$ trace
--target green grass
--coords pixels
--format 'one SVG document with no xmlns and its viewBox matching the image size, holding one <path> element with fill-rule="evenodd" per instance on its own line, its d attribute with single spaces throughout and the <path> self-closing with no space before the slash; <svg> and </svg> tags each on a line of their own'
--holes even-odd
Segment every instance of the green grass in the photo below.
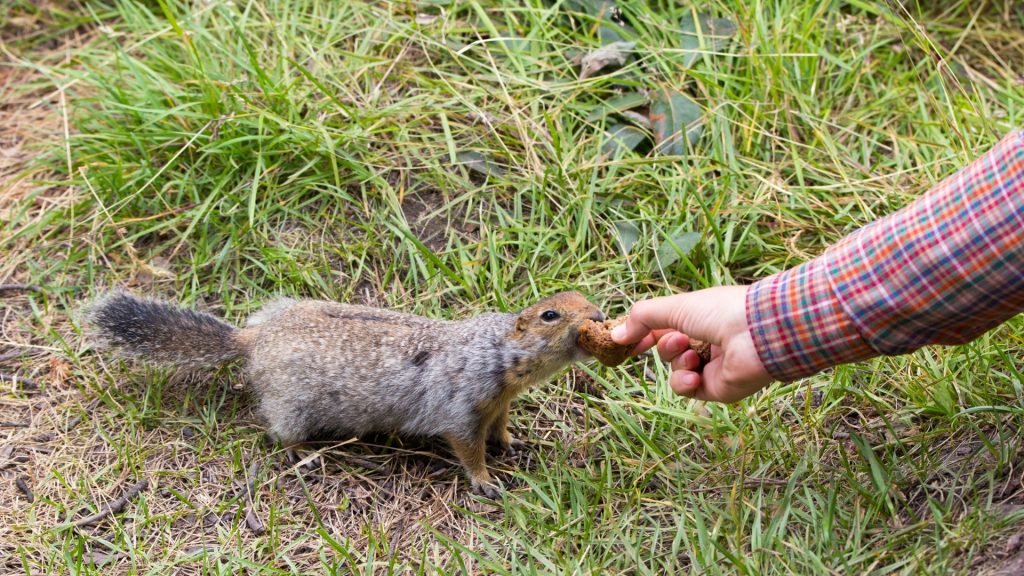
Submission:
<svg viewBox="0 0 1024 576">
<path fill-rule="evenodd" d="M 512 426 L 533 447 L 523 456 L 490 461 L 510 489 L 500 503 L 473 500 L 443 445 L 380 437 L 326 451 L 331 468 L 306 478 L 284 469 L 280 455 L 264 445 L 247 395 L 234 390 L 231 370 L 197 382 L 181 382 L 162 372 L 104 362 L 81 342 L 72 312 L 107 285 L 125 284 L 212 311 L 237 323 L 276 293 L 365 302 L 443 318 L 517 307 L 565 287 L 580 289 L 612 315 L 639 298 L 760 278 L 812 257 L 856 227 L 901 207 L 1024 122 L 1024 13 L 1012 5 L 951 2 L 943 11 L 890 2 L 693 2 L 694 7 L 738 22 L 735 42 L 686 66 L 678 24 L 690 4 L 623 1 L 617 4 L 637 32 L 638 58 L 619 71 L 578 81 L 573 56 L 601 45 L 597 26 L 575 3 L 507 0 L 373 4 L 303 0 L 166 2 L 91 2 L 39 15 L 15 0 L 13 12 L 44 20 L 9 44 L 7 68 L 34 75 L 22 88 L 53 111 L 54 129 L 25 168 L 37 184 L 9 196 L 0 244 L 0 280 L 41 284 L 45 295 L 5 299 L 4 346 L 27 354 L 1 360 L 0 371 L 36 378 L 41 393 L 10 388 L 0 399 L 0 419 L 32 423 L 3 433 L 32 459 L 4 473 L 28 474 L 37 495 L 32 505 L 6 487 L 0 532 L 7 571 L 99 573 L 654 573 L 686 569 L 701 573 L 970 573 L 996 559 L 1022 516 L 1024 323 L 1018 318 L 968 345 L 842 367 L 790 386 L 777 385 L 735 406 L 705 405 L 672 396 L 665 367 L 651 359 L 614 370 L 585 364 L 521 399 Z M 703 135 L 683 157 L 643 151 L 602 158 L 604 120 L 586 121 L 593 109 L 620 92 L 665 88 L 689 93 L 704 110 Z M 82 531 L 54 527 L 95 510 L 144 475 L 152 485 L 112 521 Z M 268 529 L 259 537 L 246 527 L 242 493 L 250 462 L 261 464 L 252 505 Z M 687 231 L 701 234 L 696 248 L 666 266 L 665 241 Z M 43 432 L 54 432 L 49 454 L 28 449 Z M 484 172 L 466 165 L 467 152 L 487 159 Z M 624 228 L 638 231 L 627 253 L 618 237 Z M 83 22 L 73 43 L 52 47 Z"/>
</svg>

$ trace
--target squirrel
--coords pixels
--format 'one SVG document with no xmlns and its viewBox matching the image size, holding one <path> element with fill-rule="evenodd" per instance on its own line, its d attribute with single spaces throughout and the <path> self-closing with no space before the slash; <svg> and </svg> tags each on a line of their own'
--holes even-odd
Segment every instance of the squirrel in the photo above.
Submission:
<svg viewBox="0 0 1024 576">
<path fill-rule="evenodd" d="M 86 334 L 99 348 L 112 350 L 115 356 L 182 368 L 211 368 L 241 359 L 258 401 L 258 412 L 266 423 L 269 438 L 287 448 L 322 435 L 359 435 L 371 432 L 444 437 L 469 477 L 473 492 L 495 499 L 499 494 L 484 462 L 489 441 L 512 453 L 523 444 L 508 433 L 509 406 L 516 396 L 572 363 L 591 358 L 577 343 L 580 326 L 588 319 L 601 322 L 606 316 L 580 293 L 572 291 L 556 293 L 516 313 L 487 313 L 461 320 L 441 320 L 380 308 L 322 300 L 279 298 L 264 305 L 239 328 L 208 314 L 114 289 L 87 306 L 84 318 Z"/>
</svg>

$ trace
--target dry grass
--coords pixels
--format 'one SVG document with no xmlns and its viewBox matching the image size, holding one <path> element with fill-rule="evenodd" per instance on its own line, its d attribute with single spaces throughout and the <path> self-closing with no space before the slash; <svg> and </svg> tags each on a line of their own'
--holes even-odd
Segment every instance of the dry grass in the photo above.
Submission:
<svg viewBox="0 0 1024 576">
<path fill-rule="evenodd" d="M 498 1 L 422 30 L 410 24 L 423 6 L 324 7 L 333 18 L 288 21 L 291 7 L 272 1 L 254 8 L 249 34 L 264 43 L 267 60 L 246 64 L 246 52 L 225 40 L 235 7 L 211 1 L 181 18 L 210 69 L 197 74 L 167 20 L 127 4 L 88 4 L 99 13 L 91 25 L 55 3 L 0 27 L 8 32 L 0 75 L 0 219 L 0 283 L 40 284 L 43 293 L 0 293 L 0 556 L 4 573 L 456 573 L 528 572 L 649 573 L 688 568 L 707 573 L 1010 573 L 1024 561 L 1019 524 L 1024 515 L 1024 457 L 1020 428 L 1022 323 L 1017 321 L 969 346 L 843 368 L 790 387 L 777 387 L 735 408 L 683 403 L 664 391 L 665 368 L 649 360 L 613 371 L 579 366 L 521 401 L 512 424 L 532 449 L 491 463 L 510 489 L 500 503 L 472 498 L 448 449 L 438 442 L 381 436 L 320 446 L 321 461 L 300 471 L 265 443 L 244 384 L 235 371 L 177 375 L 106 362 L 80 340 L 72 312 L 99 286 L 117 283 L 178 298 L 236 321 L 274 292 L 348 299 L 444 316 L 513 305 L 577 281 L 614 313 L 647 294 L 755 278 L 815 254 L 849 228 L 895 208 L 947 173 L 1008 125 L 1020 124 L 1021 22 L 996 7 L 976 20 L 963 2 L 931 20 L 873 13 L 842 14 L 825 33 L 803 26 L 813 6 L 789 1 L 757 13 L 735 1 L 749 52 L 698 69 L 711 115 L 707 148 L 686 161 L 638 155 L 607 163 L 595 162 L 597 142 L 585 118 L 601 79 L 581 89 L 558 63 L 568 46 L 594 41 L 589 30 L 559 30 L 546 6 L 513 11 Z M 700 254 L 663 268 L 654 255 L 666 221 L 707 232 Z M 492 25 L 535 40 L 524 54 L 486 43 L 457 58 L 437 38 L 475 39 Z M 509 168 L 497 179 L 446 164 L 450 147 L 483 151 Z M 114 502 L 141 478 L 150 483 L 121 510 L 88 527 L 68 526 Z M 676 73 L 671 55 L 653 50 L 642 70 L 680 86 L 694 79 Z M 306 57 L 324 85 L 314 86 L 272 58 L 279 52 Z M 633 254 L 622 254 L 613 224 L 625 218 L 643 230 Z M 631 6 L 632 17 L 667 45 L 658 11 Z M 255 166 L 275 167 L 261 174 L 259 204 L 246 214 Z M 356 110 L 361 122 L 340 121 L 340 110 Z M 962 68 L 932 66 L 938 54 Z M 217 73 L 236 73 L 234 92 Z"/>
</svg>

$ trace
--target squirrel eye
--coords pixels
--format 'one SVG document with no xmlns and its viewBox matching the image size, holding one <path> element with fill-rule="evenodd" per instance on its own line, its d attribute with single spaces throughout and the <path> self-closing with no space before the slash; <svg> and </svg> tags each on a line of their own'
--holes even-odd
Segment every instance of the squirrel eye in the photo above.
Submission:
<svg viewBox="0 0 1024 576">
<path fill-rule="evenodd" d="M 552 321 L 558 319 L 560 315 L 556 312 L 552 310 L 548 310 L 543 312 L 541 316 L 542 320 L 547 321 Z"/>
</svg>

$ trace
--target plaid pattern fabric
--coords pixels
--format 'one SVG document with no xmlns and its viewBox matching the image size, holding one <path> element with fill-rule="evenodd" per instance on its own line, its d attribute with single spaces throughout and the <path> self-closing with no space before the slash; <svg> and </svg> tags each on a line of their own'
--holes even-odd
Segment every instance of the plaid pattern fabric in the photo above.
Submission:
<svg viewBox="0 0 1024 576">
<path fill-rule="evenodd" d="M 796 380 L 832 366 L 877 356 L 907 353 L 929 344 L 960 344 L 973 339 L 1024 310 L 1024 131 L 1013 131 L 980 158 L 948 178 L 910 205 L 853 233 L 810 262 L 751 284 L 746 295 L 747 319 L 759 357 L 771 375 L 782 382 Z"/>
</svg>

